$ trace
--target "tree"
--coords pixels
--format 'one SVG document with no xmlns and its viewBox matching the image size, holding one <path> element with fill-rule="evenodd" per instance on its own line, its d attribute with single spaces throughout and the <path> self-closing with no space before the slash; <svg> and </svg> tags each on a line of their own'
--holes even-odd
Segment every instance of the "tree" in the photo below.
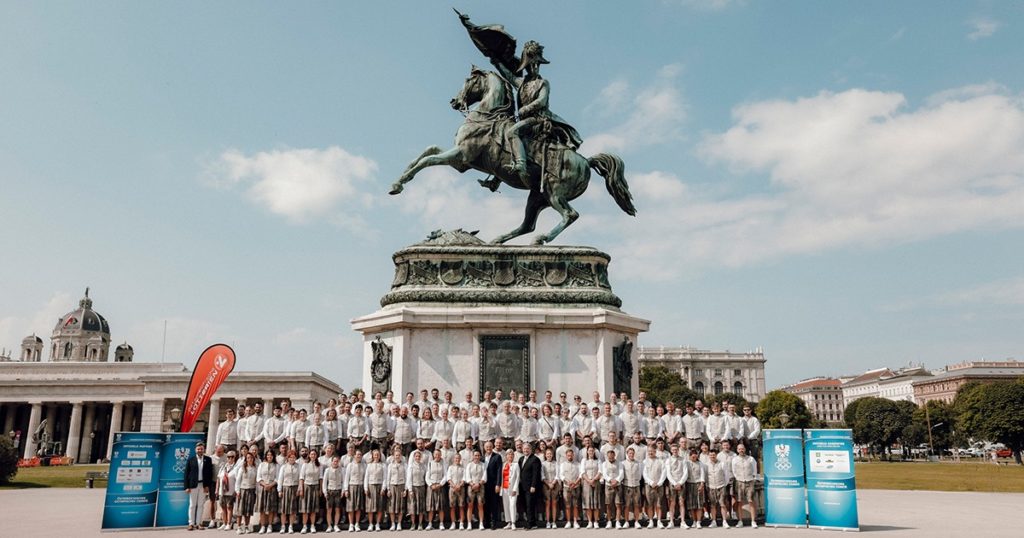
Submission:
<svg viewBox="0 0 1024 538">
<path fill-rule="evenodd" d="M 980 435 L 981 425 L 985 410 L 981 405 L 985 385 L 976 381 L 970 381 L 961 386 L 958 390 L 953 403 L 953 408 L 957 421 L 957 429 L 960 434 L 967 438 L 975 437 Z"/>
<path fill-rule="evenodd" d="M 1013 382 L 996 382 L 984 386 L 982 390 L 982 396 L 979 403 L 984 410 L 979 421 L 979 434 L 987 440 L 1002 443 L 1012 451 L 1016 463 L 1022 464 L 1021 451 L 1024 446 L 1024 384 Z"/>
<path fill-rule="evenodd" d="M 789 417 L 785 425 L 786 428 L 809 428 L 812 423 L 812 418 L 804 403 L 799 397 L 781 390 L 770 391 L 758 404 L 755 413 L 765 428 L 783 428 L 778 416 L 785 412 Z"/>
<path fill-rule="evenodd" d="M 14 478 L 17 473 L 17 469 L 18 457 L 17 450 L 11 438 L 5 434 L 0 436 L 0 485 L 8 484 Z"/>
<path fill-rule="evenodd" d="M 932 400 L 914 410 L 912 416 L 912 424 L 908 427 L 903 436 L 905 441 L 916 445 L 930 442 L 933 450 L 938 454 L 953 447 L 954 443 L 955 414 L 952 405 L 938 400 Z M 929 422 L 931 430 L 931 439 L 928 434 Z"/>
<path fill-rule="evenodd" d="M 913 402 L 896 402 L 883 398 L 862 398 L 856 409 L 856 415 L 853 431 L 855 441 L 878 448 L 880 452 L 888 453 L 891 446 L 901 439 L 905 429 L 911 424 Z"/>
<path fill-rule="evenodd" d="M 749 403 L 746 399 L 739 395 L 730 392 L 726 392 L 721 394 L 708 396 L 705 400 L 705 404 L 709 406 L 715 403 L 720 403 L 727 400 L 730 404 L 736 405 L 737 410 L 737 414 L 742 414 L 742 408 Z M 727 410 L 723 408 L 723 412 Z"/>
<path fill-rule="evenodd" d="M 857 408 L 863 400 L 863 397 L 847 404 L 844 410 L 844 420 L 848 428 L 855 429 Z"/>
<path fill-rule="evenodd" d="M 670 401 L 679 406 L 684 406 L 687 402 L 691 402 L 700 397 L 697 393 L 689 389 L 685 380 L 678 373 L 663 366 L 648 366 L 640 369 L 639 378 L 640 391 L 646 392 L 648 400 L 662 405 Z"/>
</svg>

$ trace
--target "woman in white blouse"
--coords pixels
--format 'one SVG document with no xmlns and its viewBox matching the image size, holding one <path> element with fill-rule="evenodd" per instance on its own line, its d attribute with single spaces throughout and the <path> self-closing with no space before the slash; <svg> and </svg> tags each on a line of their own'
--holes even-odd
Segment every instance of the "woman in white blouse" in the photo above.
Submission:
<svg viewBox="0 0 1024 538">
<path fill-rule="evenodd" d="M 270 528 L 273 523 L 273 515 L 279 512 L 279 500 L 277 490 L 277 478 L 279 466 L 272 450 L 268 449 L 265 454 L 264 461 L 258 466 L 256 479 L 258 486 L 256 510 L 260 513 L 260 534 L 270 532 Z"/>
<path fill-rule="evenodd" d="M 250 521 L 253 514 L 256 502 L 257 470 L 255 452 L 246 452 L 243 463 L 237 467 L 236 474 L 237 497 L 235 503 L 235 513 L 237 518 L 238 534 L 247 534 L 250 529 Z"/>
<path fill-rule="evenodd" d="M 516 505 L 520 474 L 520 470 L 519 466 L 515 461 L 515 451 L 510 449 L 505 452 L 505 458 L 502 470 L 501 485 L 501 496 L 504 509 L 506 525 L 504 529 L 516 530 L 516 518 L 517 514 Z"/>
</svg>

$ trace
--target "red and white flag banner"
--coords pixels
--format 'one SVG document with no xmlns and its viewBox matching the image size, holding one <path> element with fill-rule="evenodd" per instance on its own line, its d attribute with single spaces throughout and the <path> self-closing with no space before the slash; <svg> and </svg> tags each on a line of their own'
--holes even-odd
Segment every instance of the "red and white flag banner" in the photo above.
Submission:
<svg viewBox="0 0 1024 538">
<path fill-rule="evenodd" d="M 196 421 L 217 390 L 235 366 L 235 354 L 232 348 L 225 344 L 215 344 L 203 351 L 199 358 L 193 371 L 186 396 L 180 431 L 189 433 Z M 216 417 L 211 417 L 211 424 L 216 422 Z"/>
</svg>

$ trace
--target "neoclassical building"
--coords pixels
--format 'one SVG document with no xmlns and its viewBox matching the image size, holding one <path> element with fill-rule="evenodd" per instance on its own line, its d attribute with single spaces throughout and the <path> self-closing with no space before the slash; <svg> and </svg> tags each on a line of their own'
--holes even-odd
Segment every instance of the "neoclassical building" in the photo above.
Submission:
<svg viewBox="0 0 1024 538">
<path fill-rule="evenodd" d="M 70 456 L 77 462 L 92 462 L 109 458 L 114 433 L 118 431 L 162 431 L 174 408 L 181 410 L 192 372 L 182 363 L 134 362 L 134 350 L 126 343 L 116 347 L 114 361 L 109 363 L 110 327 L 106 320 L 94 311 L 87 291 L 78 308 L 61 317 L 51 337 L 49 361 L 42 361 L 44 342 L 34 334 L 23 340 L 21 352 L 17 359 L 0 360 L 0 421 L 6 434 L 14 433 L 24 458 L 30 458 L 39 452 L 39 441 L 49 440 L 44 453 Z M 235 371 L 226 379 L 192 431 L 207 430 L 211 437 L 225 410 L 240 403 L 262 403 L 268 416 L 274 406 L 288 398 L 296 408 L 311 408 L 313 401 L 324 401 L 338 395 L 340 387 L 329 380 L 311 371 L 273 372 Z"/>
<path fill-rule="evenodd" d="M 791 385 L 782 388 L 781 390 L 798 396 L 817 420 L 829 423 L 844 423 L 844 410 L 842 382 L 836 378 L 818 377 L 803 380 Z"/>
<path fill-rule="evenodd" d="M 765 359 L 763 349 L 759 348 L 745 353 L 703 350 L 690 347 L 639 347 L 639 361 L 640 368 L 647 366 L 664 366 L 679 373 L 690 388 L 701 394 L 721 394 L 727 392 L 734 393 L 752 402 L 757 402 L 766 394 L 765 379 Z"/>
</svg>

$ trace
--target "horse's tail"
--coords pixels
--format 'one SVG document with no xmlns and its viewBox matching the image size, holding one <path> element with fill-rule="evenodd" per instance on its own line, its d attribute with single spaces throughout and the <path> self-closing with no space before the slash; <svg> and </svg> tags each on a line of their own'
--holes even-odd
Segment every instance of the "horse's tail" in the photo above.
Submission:
<svg viewBox="0 0 1024 538">
<path fill-rule="evenodd" d="M 600 153 L 588 158 L 588 163 L 596 172 L 605 178 L 606 188 L 620 208 L 626 213 L 632 216 L 636 214 L 628 184 L 624 176 L 624 163 L 619 157 L 604 153 Z"/>
</svg>

